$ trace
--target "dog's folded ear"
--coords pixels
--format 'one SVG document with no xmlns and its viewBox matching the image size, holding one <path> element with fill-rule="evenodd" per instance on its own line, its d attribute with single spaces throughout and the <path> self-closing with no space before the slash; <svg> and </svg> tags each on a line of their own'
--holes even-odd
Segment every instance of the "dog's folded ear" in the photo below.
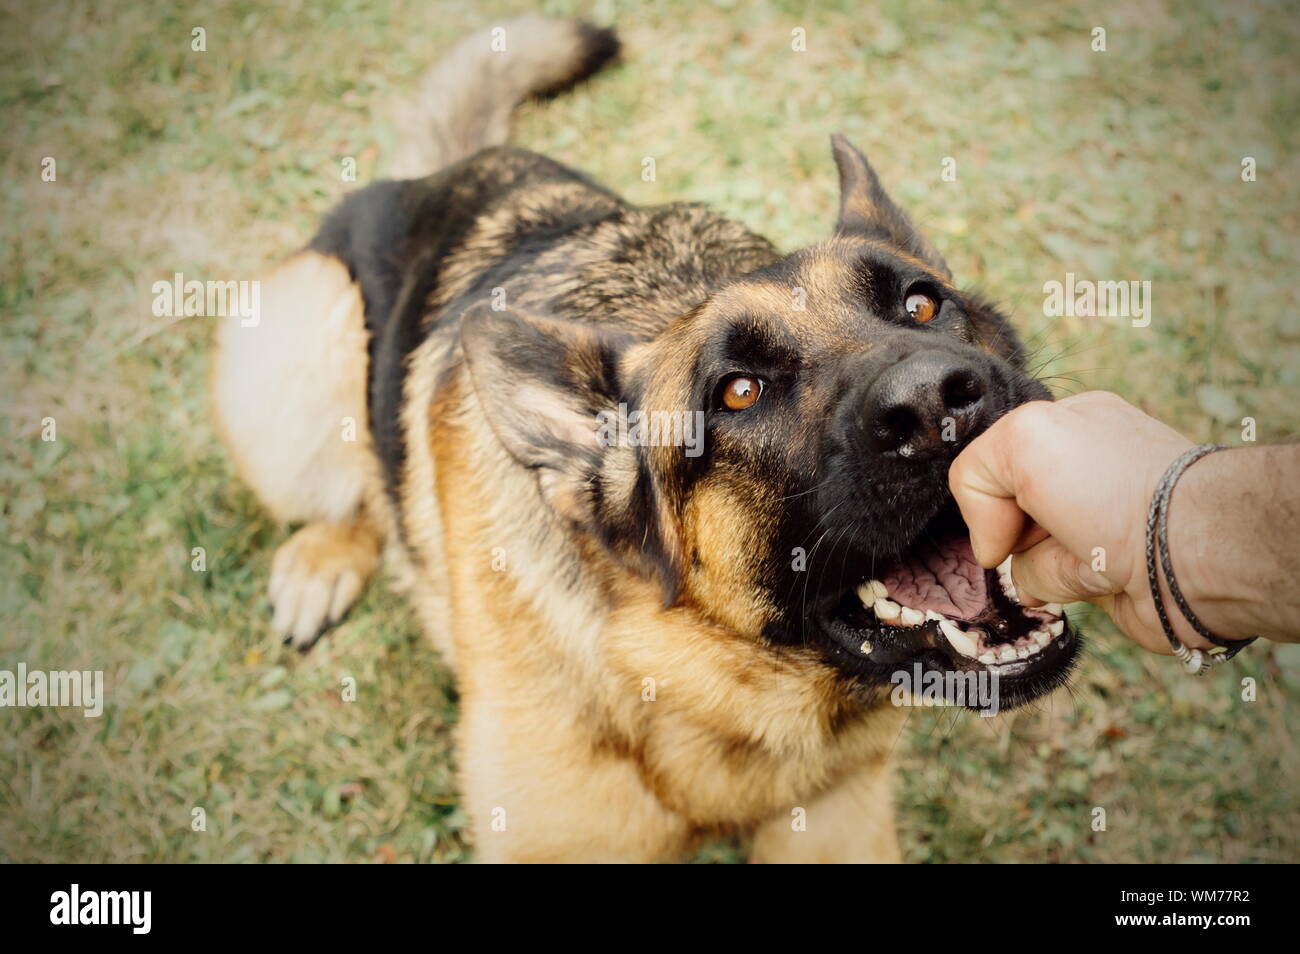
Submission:
<svg viewBox="0 0 1300 954">
<path fill-rule="evenodd" d="M 538 487 L 547 503 L 659 582 L 667 605 L 675 600 L 680 584 L 680 566 L 671 519 L 655 503 L 654 483 L 633 447 L 611 438 L 607 423 L 624 398 L 619 379 L 625 355 L 637 340 L 622 331 L 549 318 L 513 308 L 495 309 L 485 302 L 470 307 L 460 324 L 460 340 L 475 392 L 491 430 L 514 459 L 537 474 Z"/>
<path fill-rule="evenodd" d="M 599 414 L 617 403 L 618 356 L 633 340 L 624 333 L 573 322 L 565 322 L 511 308 L 498 310 L 485 301 L 470 307 L 461 323 L 461 342 L 478 400 L 492 429 L 507 451 L 523 466 L 536 471 L 544 495 L 555 508 L 574 521 L 589 523 L 593 515 L 587 493 L 591 476 L 599 470 L 603 450 L 599 432 Z"/>
<path fill-rule="evenodd" d="M 941 254 L 917 231 L 909 218 L 888 196 L 868 160 L 846 137 L 837 133 L 831 137 L 833 154 L 839 173 L 841 195 L 837 232 L 841 234 L 853 234 L 880 239 L 901 247 L 946 276 L 952 276 Z"/>
<path fill-rule="evenodd" d="M 461 343 L 477 399 L 495 436 L 517 462 L 535 473 L 542 496 L 551 507 L 660 582 L 667 606 L 673 604 L 679 591 L 681 562 L 670 515 L 657 503 L 653 479 L 631 445 L 609 434 L 609 417 L 618 413 L 623 397 L 619 371 L 637 340 L 625 332 L 588 324 L 556 320 L 518 309 L 494 309 L 485 302 L 472 306 L 462 318 Z"/>
</svg>

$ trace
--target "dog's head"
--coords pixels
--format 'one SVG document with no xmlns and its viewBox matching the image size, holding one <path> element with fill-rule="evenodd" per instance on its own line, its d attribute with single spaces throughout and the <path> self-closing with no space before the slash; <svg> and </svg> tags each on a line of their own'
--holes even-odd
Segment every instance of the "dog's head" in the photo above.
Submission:
<svg viewBox="0 0 1300 954">
<path fill-rule="evenodd" d="M 546 501 L 629 565 L 662 581 L 668 602 L 685 602 L 728 628 L 769 644 L 815 647 L 857 687 L 885 686 L 898 669 L 998 673 L 1002 707 L 1028 700 L 1064 681 L 1080 641 L 1057 607 L 1021 608 L 1005 571 L 985 571 L 976 564 L 946 482 L 950 462 L 967 443 L 1009 409 L 1049 393 L 1025 371 L 1020 344 L 1005 318 L 986 302 L 954 286 L 944 261 L 885 193 L 865 157 L 841 136 L 833 144 L 841 185 L 840 214 L 834 237 L 729 283 L 647 343 L 604 329 L 483 307 L 467 318 L 462 337 L 479 398 L 493 428 L 519 463 L 535 470 Z"/>
</svg>

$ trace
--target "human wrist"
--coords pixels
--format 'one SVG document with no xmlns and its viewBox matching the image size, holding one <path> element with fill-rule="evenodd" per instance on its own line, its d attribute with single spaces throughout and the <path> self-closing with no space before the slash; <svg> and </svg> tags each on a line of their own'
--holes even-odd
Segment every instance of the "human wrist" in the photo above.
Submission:
<svg viewBox="0 0 1300 954">
<path fill-rule="evenodd" d="M 1271 459 L 1276 448 L 1237 448 L 1208 455 L 1188 468 L 1173 490 L 1168 516 L 1170 555 L 1177 582 L 1193 612 L 1210 631 L 1225 641 L 1258 636 L 1273 639 L 1281 638 L 1286 615 L 1278 602 L 1286 600 L 1291 588 L 1276 562 L 1270 559 L 1269 541 L 1281 529 L 1270 524 L 1271 503 L 1275 501 L 1278 462 Z M 1178 632 L 1191 631 L 1175 606 L 1165 598 Z"/>
</svg>

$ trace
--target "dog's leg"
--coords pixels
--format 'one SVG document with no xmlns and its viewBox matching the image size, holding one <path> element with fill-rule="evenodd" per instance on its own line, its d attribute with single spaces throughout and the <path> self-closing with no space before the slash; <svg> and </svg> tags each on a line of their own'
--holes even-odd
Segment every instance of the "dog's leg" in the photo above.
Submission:
<svg viewBox="0 0 1300 954">
<path fill-rule="evenodd" d="M 750 860 L 759 863 L 898 863 L 901 859 L 893 821 L 891 768 L 886 760 L 860 769 L 808 802 L 801 814 L 792 813 L 779 816 L 761 825 L 755 833 Z"/>
<path fill-rule="evenodd" d="M 217 424 L 241 475 L 275 517 L 283 521 L 307 521 L 276 553 L 270 585 L 275 629 L 300 648 L 307 648 L 325 627 L 343 617 L 377 567 L 382 522 L 363 501 L 376 499 L 377 470 L 367 425 L 366 379 L 368 355 L 362 298 L 342 261 L 307 251 L 289 259 L 260 283 L 260 309 L 254 320 L 225 320 L 218 337 L 212 385 Z"/>
</svg>

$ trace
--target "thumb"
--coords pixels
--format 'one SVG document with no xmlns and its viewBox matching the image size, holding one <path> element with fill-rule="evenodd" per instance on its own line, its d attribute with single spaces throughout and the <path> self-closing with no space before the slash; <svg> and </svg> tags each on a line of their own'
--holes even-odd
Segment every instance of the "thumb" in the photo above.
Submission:
<svg viewBox="0 0 1300 954">
<path fill-rule="evenodd" d="M 1124 588 L 1113 583 L 1085 562 L 1079 560 L 1054 538 L 1048 537 L 1022 553 L 1016 554 L 1012 562 L 1012 577 L 1018 592 L 1045 603 L 1066 603 L 1080 601 L 1093 601 L 1099 598 L 1121 592 Z"/>
</svg>

